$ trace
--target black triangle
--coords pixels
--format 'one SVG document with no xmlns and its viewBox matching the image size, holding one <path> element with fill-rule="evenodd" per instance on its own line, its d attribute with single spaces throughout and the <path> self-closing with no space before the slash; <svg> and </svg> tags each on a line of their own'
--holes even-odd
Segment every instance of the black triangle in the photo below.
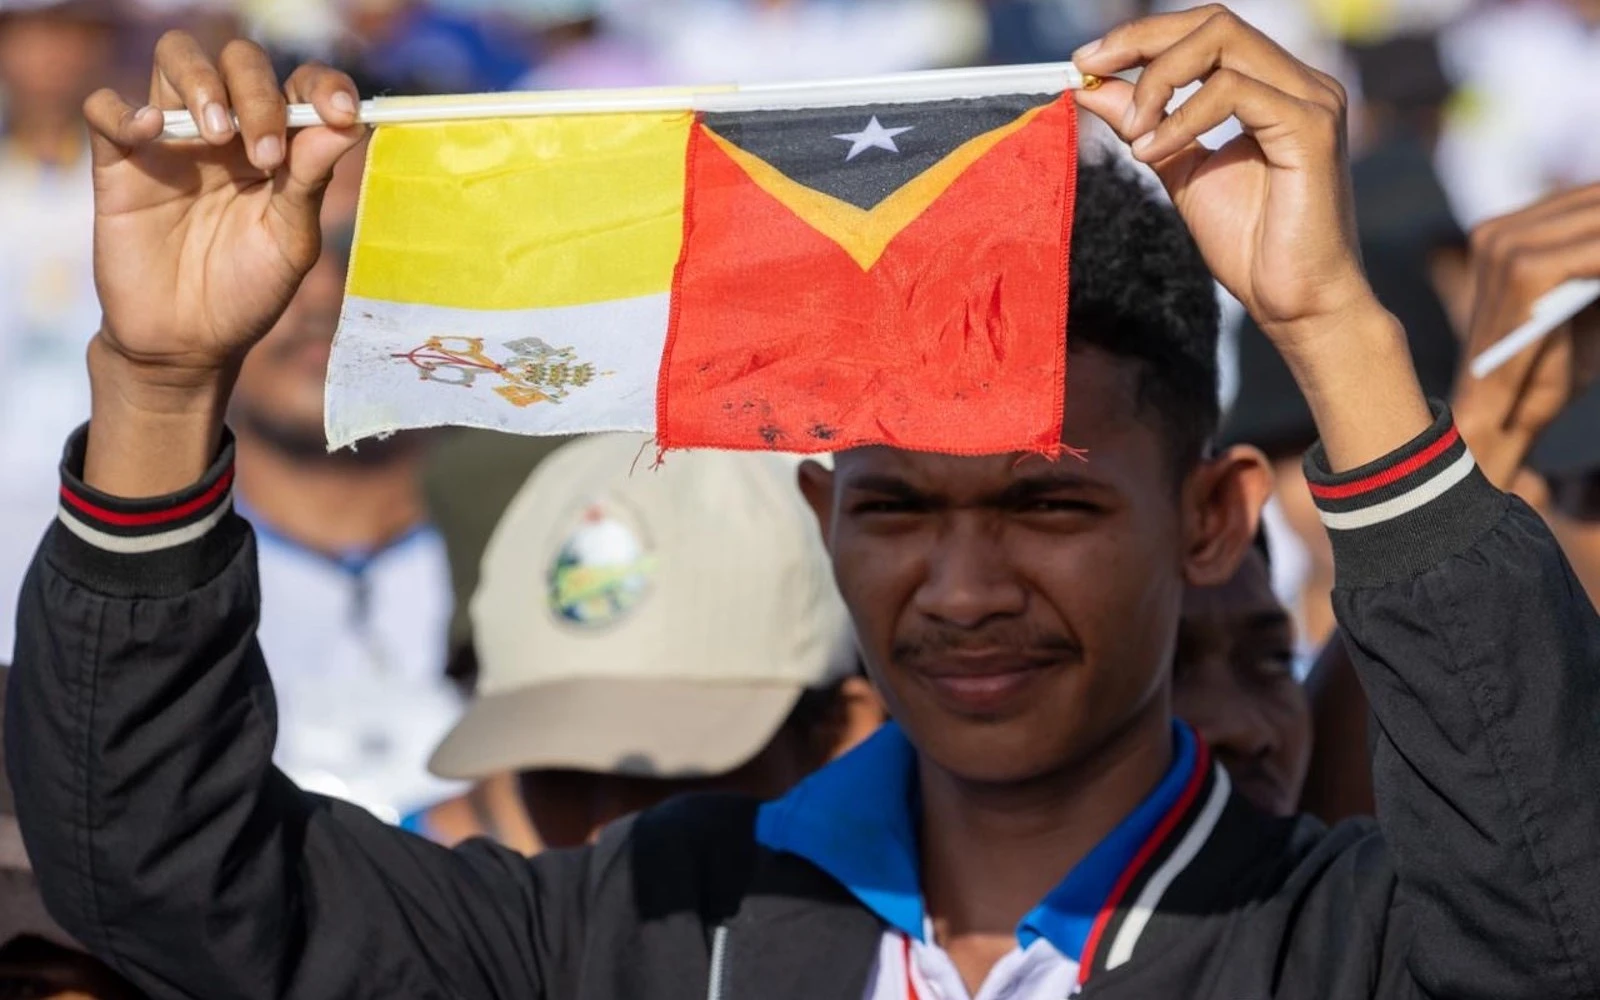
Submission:
<svg viewBox="0 0 1600 1000">
<path fill-rule="evenodd" d="M 1027 111 L 1054 100 L 1057 95 L 1039 94 L 901 104 L 879 104 L 832 108 L 704 114 L 703 124 L 731 143 L 762 160 L 797 182 L 866 210 L 870 209 L 971 139 L 1012 122 Z M 875 118 L 884 145 L 871 145 L 838 136 L 868 132 Z"/>
</svg>

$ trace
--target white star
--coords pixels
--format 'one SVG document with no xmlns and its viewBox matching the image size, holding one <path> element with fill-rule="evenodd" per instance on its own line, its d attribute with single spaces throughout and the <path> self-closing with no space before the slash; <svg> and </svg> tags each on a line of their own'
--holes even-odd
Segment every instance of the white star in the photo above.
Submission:
<svg viewBox="0 0 1600 1000">
<path fill-rule="evenodd" d="M 910 130 L 915 126 L 884 128 L 874 115 L 862 131 L 854 133 L 836 134 L 833 138 L 851 142 L 851 147 L 846 156 L 847 162 L 869 148 L 880 148 L 896 153 L 900 152 L 892 138 Z"/>
</svg>

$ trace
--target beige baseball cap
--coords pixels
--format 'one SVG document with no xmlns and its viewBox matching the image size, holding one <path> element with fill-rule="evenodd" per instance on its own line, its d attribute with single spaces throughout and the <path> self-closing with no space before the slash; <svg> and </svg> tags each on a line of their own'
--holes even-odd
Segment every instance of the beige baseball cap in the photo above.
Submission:
<svg viewBox="0 0 1600 1000">
<path fill-rule="evenodd" d="M 675 452 L 653 469 L 654 443 L 645 435 L 588 437 L 565 445 L 543 461 L 511 502 L 486 549 L 470 613 L 480 669 L 478 696 L 436 751 L 429 769 L 450 778 L 480 778 L 507 770 L 566 769 L 656 777 L 692 777 L 727 773 L 754 757 L 772 739 L 804 690 L 835 681 L 855 670 L 855 644 L 814 519 L 795 486 L 795 459 L 767 453 Z"/>
</svg>

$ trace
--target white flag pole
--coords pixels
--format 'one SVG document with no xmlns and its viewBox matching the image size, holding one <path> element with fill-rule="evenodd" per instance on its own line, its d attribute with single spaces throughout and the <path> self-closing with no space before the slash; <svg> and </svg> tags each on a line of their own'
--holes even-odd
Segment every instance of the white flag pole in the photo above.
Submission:
<svg viewBox="0 0 1600 1000">
<path fill-rule="evenodd" d="M 1528 320 L 1486 349 L 1470 362 L 1470 371 L 1473 377 L 1481 379 L 1551 333 L 1591 304 L 1600 299 L 1600 277 L 1568 280 L 1540 297 L 1534 304 Z"/>
<path fill-rule="evenodd" d="M 846 106 L 875 103 L 913 103 L 1015 94 L 1044 94 L 1097 87 L 1100 79 L 1080 72 L 1071 62 L 927 71 L 824 81 L 734 86 L 536 92 L 368 99 L 359 103 L 358 122 L 373 125 L 555 115 L 690 111 L 728 112 Z M 200 135 L 197 124 L 188 110 L 166 111 L 163 139 L 194 139 Z M 288 127 L 297 129 L 321 124 L 321 119 L 310 104 L 294 104 L 288 108 Z"/>
</svg>

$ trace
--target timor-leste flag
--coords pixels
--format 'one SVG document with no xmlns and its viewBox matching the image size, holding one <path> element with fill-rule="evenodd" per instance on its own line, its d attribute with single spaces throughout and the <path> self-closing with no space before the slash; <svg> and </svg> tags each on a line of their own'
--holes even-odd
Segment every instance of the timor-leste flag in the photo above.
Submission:
<svg viewBox="0 0 1600 1000">
<path fill-rule="evenodd" d="M 534 434 L 619 430 L 653 431 L 661 448 L 700 447 L 816 452 L 874 443 L 953 453 L 1058 450 L 1064 387 L 1068 263 L 1077 149 L 1075 109 L 1070 95 L 1006 95 L 957 100 L 724 113 L 678 112 L 559 116 L 379 127 L 369 152 L 344 308 L 329 375 L 328 427 L 331 446 L 407 427 L 461 424 Z"/>
</svg>

